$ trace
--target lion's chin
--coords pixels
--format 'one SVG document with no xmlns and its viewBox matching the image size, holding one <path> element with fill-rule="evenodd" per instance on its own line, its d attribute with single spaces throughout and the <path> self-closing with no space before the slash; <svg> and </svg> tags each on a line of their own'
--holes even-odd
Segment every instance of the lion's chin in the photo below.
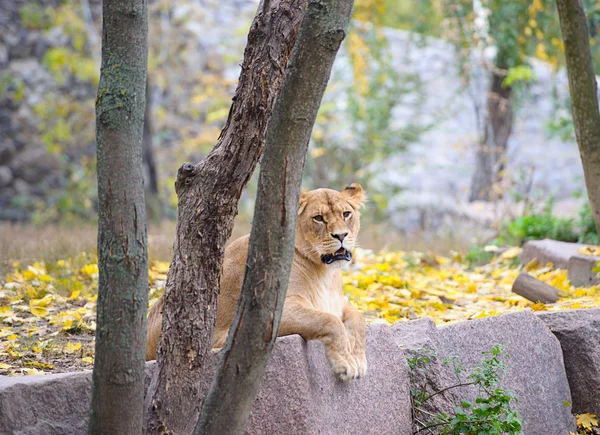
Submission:
<svg viewBox="0 0 600 435">
<path fill-rule="evenodd" d="M 338 262 L 350 262 L 352 259 L 352 253 L 344 248 L 341 248 L 332 254 L 325 254 L 321 256 L 321 260 L 324 264 L 329 265 Z"/>
</svg>

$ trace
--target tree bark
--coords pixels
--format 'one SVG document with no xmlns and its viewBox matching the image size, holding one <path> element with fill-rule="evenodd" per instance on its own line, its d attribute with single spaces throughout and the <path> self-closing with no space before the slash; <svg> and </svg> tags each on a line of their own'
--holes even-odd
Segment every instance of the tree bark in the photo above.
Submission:
<svg viewBox="0 0 600 435">
<path fill-rule="evenodd" d="M 146 316 L 148 297 L 148 263 L 142 163 L 142 144 L 147 66 L 147 3 L 143 0 L 105 0 L 103 10 L 102 56 L 101 75 L 96 105 L 97 164 L 99 209 L 98 244 L 99 281 L 95 354 L 89 434 L 137 434 L 142 432 L 143 416 Z"/>
<path fill-rule="evenodd" d="M 514 282 L 512 288 L 512 292 L 517 294 L 535 303 L 541 302 L 542 303 L 554 303 L 559 299 L 559 294 L 557 289 L 537 279 L 526 273 L 521 273 Z"/>
<path fill-rule="evenodd" d="M 470 201 L 482 200 L 487 201 L 493 201 L 502 196 L 499 183 L 501 182 L 505 165 L 507 145 L 511 133 L 513 120 L 512 97 L 512 88 L 502 86 L 504 77 L 493 71 L 487 99 L 487 117 L 484 135 L 482 143 L 478 144 L 476 151 L 476 164 L 471 186 Z"/>
<path fill-rule="evenodd" d="M 288 65 L 282 87 L 276 101 L 266 137 L 265 154 L 262 161 L 254 217 L 249 249 L 245 275 L 237 310 L 213 383 L 204 403 L 194 434 L 242 434 L 263 374 L 277 336 L 293 258 L 296 221 L 302 175 L 310 136 L 338 49 L 344 37 L 351 13 L 353 0 L 315 0 L 310 2 Z"/>
<path fill-rule="evenodd" d="M 596 79 L 593 68 L 586 17 L 581 0 L 557 0 L 557 4 L 565 49 L 565 53 L 571 99 L 572 113 L 574 125 L 582 162 L 588 195 L 597 231 L 600 235 L 600 115 L 598 101 Z"/>
<path fill-rule="evenodd" d="M 173 258 L 167 280 L 164 301 L 162 332 L 158 348 L 156 375 L 151 384 L 147 399 L 149 433 L 192 433 L 200 412 L 205 391 L 201 391 L 198 381 L 207 354 L 211 347 L 220 277 L 225 244 L 230 236 L 240 194 L 253 172 L 263 148 L 267 125 L 270 119 L 275 98 L 281 86 L 286 64 L 295 42 L 308 0 L 276 1 L 262 0 L 250 29 L 239 81 L 227 121 L 216 146 L 205 159 L 196 165 L 186 163 L 179 170 L 175 185 L 179 200 L 177 230 Z"/>
<path fill-rule="evenodd" d="M 152 113 L 152 107 L 151 90 L 150 77 L 148 76 L 145 93 L 146 99 L 143 134 L 143 158 L 145 169 L 147 176 L 145 179 L 145 188 L 151 195 L 156 196 L 158 195 L 158 180 L 153 148 L 153 136 Z"/>
</svg>

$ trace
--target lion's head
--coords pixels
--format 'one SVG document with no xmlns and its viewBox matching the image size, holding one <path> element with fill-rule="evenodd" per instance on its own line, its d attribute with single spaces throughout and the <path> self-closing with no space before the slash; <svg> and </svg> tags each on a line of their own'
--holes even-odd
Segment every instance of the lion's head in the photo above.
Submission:
<svg viewBox="0 0 600 435">
<path fill-rule="evenodd" d="M 359 210 L 365 199 L 365 193 L 359 184 L 353 183 L 341 192 L 330 189 L 319 189 L 302 193 L 300 198 L 296 234 L 296 248 L 306 257 L 315 263 L 340 267 L 345 267 L 350 263 L 360 227 L 360 215 Z"/>
</svg>

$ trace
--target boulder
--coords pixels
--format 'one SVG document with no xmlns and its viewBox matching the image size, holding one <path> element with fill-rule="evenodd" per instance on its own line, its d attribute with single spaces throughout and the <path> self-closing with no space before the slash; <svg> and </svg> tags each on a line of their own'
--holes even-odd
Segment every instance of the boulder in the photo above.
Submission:
<svg viewBox="0 0 600 435">
<path fill-rule="evenodd" d="M 584 286 L 592 286 L 598 284 L 598 273 L 594 271 L 598 262 L 600 262 L 600 257 L 578 254 L 571 257 L 568 263 L 568 278 L 572 285 L 577 287 Z"/>
<path fill-rule="evenodd" d="M 562 347 L 565 367 L 572 397 L 573 413 L 592 413 L 600 416 L 600 308 L 594 309 L 579 309 L 548 313 L 541 313 L 537 316 L 546 324 L 558 339 Z"/>
<path fill-rule="evenodd" d="M 366 377 L 346 384 L 333 375 L 326 360 L 322 344 L 318 342 L 307 343 L 298 336 L 278 338 L 247 425 L 246 434 L 265 434 L 284 433 L 321 434 L 411 434 L 411 411 L 409 393 L 408 369 L 403 353 L 396 343 L 391 329 L 383 326 L 368 327 L 367 355 L 369 370 Z M 77 373 L 0 379 L 0 433 L 16 433 L 24 435 L 85 434 L 86 430 L 91 382 L 91 371 Z M 206 365 L 211 368 L 200 382 L 204 385 L 209 385 L 218 356 L 215 352 Z M 147 375 L 154 367 L 154 363 L 147 363 Z"/>
<path fill-rule="evenodd" d="M 6 166 L 0 166 L 0 188 L 3 188 L 10 185 L 13 180 L 13 174 L 11 170 Z"/>
<path fill-rule="evenodd" d="M 490 350 L 495 344 L 500 344 L 510 357 L 505 361 L 506 373 L 500 386 L 513 392 L 518 401 L 515 406 L 519 416 L 524 422 L 524 434 L 529 435 L 568 435 L 570 431 L 575 431 L 575 420 L 571 413 L 571 407 L 565 405 L 571 403 L 571 394 L 563 361 L 562 351 L 558 341 L 541 321 L 530 311 L 522 312 L 458 323 L 439 328 L 443 355 L 459 355 L 462 366 L 468 371 L 482 359 L 482 351 Z M 462 390 L 462 400 L 474 400 L 477 392 L 473 386 Z"/>
<path fill-rule="evenodd" d="M 40 182 L 51 172 L 60 170 L 60 165 L 56 156 L 50 154 L 43 148 L 27 148 L 22 152 L 16 155 L 10 164 L 11 169 L 16 177 L 21 179 L 28 183 L 33 184 Z"/>
<path fill-rule="evenodd" d="M 541 264 L 553 263 L 556 268 L 567 269 L 569 261 L 571 257 L 578 254 L 578 249 L 584 245 L 573 243 L 568 243 L 549 239 L 529 241 L 524 244 L 522 252 L 520 256 L 520 261 L 522 265 L 526 265 L 535 258 Z"/>
<path fill-rule="evenodd" d="M 512 391 L 519 401 L 513 405 L 524 422 L 524 433 L 534 435 L 550 434 L 555 435 L 568 435 L 570 430 L 575 430 L 575 421 L 566 403 L 572 400 L 563 362 L 563 357 L 559 342 L 550 332 L 543 322 L 530 312 L 517 313 L 457 323 L 435 329 L 431 323 L 424 328 L 422 319 L 393 327 L 400 341 L 407 343 L 406 349 L 431 348 L 438 362 L 429 365 L 427 374 L 420 375 L 420 379 L 411 379 L 411 388 L 420 388 L 424 381 L 430 393 L 458 383 L 452 367 L 439 363 L 446 357 L 458 356 L 460 364 L 467 374 L 483 359 L 482 352 L 490 350 L 499 343 L 510 357 L 505 360 L 506 373 L 501 383 L 501 387 Z M 455 407 L 463 401 L 474 401 L 479 391 L 473 386 L 452 389 L 442 395 Z M 432 412 L 445 412 L 448 408 L 448 403 L 438 402 Z"/>
</svg>

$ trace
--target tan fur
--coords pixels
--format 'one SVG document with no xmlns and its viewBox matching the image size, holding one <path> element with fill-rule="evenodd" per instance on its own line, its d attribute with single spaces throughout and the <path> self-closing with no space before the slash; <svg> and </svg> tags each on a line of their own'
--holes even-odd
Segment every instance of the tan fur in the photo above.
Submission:
<svg viewBox="0 0 600 435">
<path fill-rule="evenodd" d="M 333 371 L 345 380 L 356 378 L 365 374 L 367 367 L 365 352 L 365 323 L 363 317 L 343 296 L 341 269 L 347 267 L 348 262 L 343 260 L 327 265 L 320 260 L 323 254 L 332 254 L 342 247 L 350 251 L 354 248 L 360 225 L 360 215 L 358 210 L 366 197 L 360 185 L 353 184 L 341 192 L 329 189 L 319 189 L 301 194 L 296 231 L 295 253 L 278 336 L 299 334 L 306 340 L 319 339 L 325 346 L 326 354 Z M 235 240 L 226 248 L 224 260 L 213 345 L 218 348 L 223 346 L 233 319 L 243 279 L 249 239 L 248 235 Z M 163 297 L 149 311 L 146 360 L 155 359 L 162 321 Z M 349 233 L 342 241 L 332 236 L 340 233 Z M 314 216 L 322 216 L 323 222 L 315 221 Z M 347 219 L 343 217 L 344 212 L 352 213 Z"/>
</svg>

